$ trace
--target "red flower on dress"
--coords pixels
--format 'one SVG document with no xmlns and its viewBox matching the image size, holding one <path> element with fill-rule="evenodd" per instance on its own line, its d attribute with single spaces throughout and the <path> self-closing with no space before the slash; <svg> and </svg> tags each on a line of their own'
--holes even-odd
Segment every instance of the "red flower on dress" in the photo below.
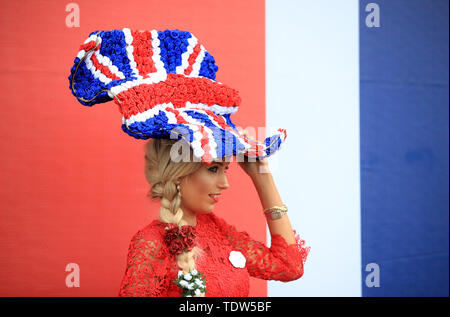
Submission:
<svg viewBox="0 0 450 317">
<path fill-rule="evenodd" d="M 186 225 L 179 227 L 175 223 L 170 223 L 165 228 L 166 232 L 164 236 L 164 242 L 167 246 L 170 253 L 174 255 L 178 255 L 185 251 L 191 251 L 195 245 L 196 233 L 195 227 L 190 226 Z"/>
</svg>

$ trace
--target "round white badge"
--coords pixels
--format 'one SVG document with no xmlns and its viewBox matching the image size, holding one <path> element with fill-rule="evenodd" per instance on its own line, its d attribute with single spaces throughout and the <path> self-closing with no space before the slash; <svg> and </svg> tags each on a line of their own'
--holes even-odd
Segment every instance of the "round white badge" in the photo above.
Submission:
<svg viewBox="0 0 450 317">
<path fill-rule="evenodd" d="M 246 259 L 242 253 L 238 251 L 231 251 L 229 257 L 229 259 L 232 265 L 237 268 L 244 268 L 246 264 Z"/>
</svg>

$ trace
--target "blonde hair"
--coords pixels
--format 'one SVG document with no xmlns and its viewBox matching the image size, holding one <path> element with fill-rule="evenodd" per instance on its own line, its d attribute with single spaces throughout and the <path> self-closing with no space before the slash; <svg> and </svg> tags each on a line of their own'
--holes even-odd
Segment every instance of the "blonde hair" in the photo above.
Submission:
<svg viewBox="0 0 450 317">
<path fill-rule="evenodd" d="M 155 199 L 159 198 L 161 205 L 159 220 L 165 223 L 174 223 L 180 227 L 188 223 L 183 219 L 183 211 L 181 208 L 181 199 L 178 193 L 176 182 L 198 170 L 201 166 L 202 162 L 190 160 L 189 162 L 176 162 L 171 159 L 171 151 L 172 145 L 179 141 L 168 139 L 151 139 L 145 145 L 145 174 L 147 181 L 151 184 L 151 189 L 148 193 L 148 197 Z M 176 261 L 179 268 L 183 270 L 185 274 L 195 269 L 195 262 L 202 254 L 202 250 L 196 246 L 190 251 L 184 252 L 176 256 Z M 190 154 L 193 158 L 192 150 Z"/>
</svg>

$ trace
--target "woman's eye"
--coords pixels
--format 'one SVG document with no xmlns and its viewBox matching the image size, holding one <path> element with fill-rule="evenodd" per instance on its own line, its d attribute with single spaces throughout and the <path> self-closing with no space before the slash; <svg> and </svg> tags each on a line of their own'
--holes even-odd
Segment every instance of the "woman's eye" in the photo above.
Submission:
<svg viewBox="0 0 450 317">
<path fill-rule="evenodd" d="M 217 168 L 219 167 L 216 166 L 211 168 L 208 170 L 215 173 L 216 171 L 217 173 Z"/>
<path fill-rule="evenodd" d="M 208 170 L 215 173 L 218 172 L 219 167 L 217 166 L 215 166 L 208 169 Z M 227 167 L 224 169 L 224 173 L 226 173 L 229 168 Z"/>
</svg>

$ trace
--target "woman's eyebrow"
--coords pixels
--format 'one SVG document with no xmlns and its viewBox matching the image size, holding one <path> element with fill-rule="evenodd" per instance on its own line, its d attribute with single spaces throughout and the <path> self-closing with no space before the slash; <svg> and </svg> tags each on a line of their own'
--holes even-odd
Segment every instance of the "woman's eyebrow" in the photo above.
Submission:
<svg viewBox="0 0 450 317">
<path fill-rule="evenodd" d="M 215 163 L 223 166 L 224 165 L 226 164 L 223 162 L 213 162 Z M 229 165 L 229 164 L 228 163 L 228 165 Z"/>
</svg>

